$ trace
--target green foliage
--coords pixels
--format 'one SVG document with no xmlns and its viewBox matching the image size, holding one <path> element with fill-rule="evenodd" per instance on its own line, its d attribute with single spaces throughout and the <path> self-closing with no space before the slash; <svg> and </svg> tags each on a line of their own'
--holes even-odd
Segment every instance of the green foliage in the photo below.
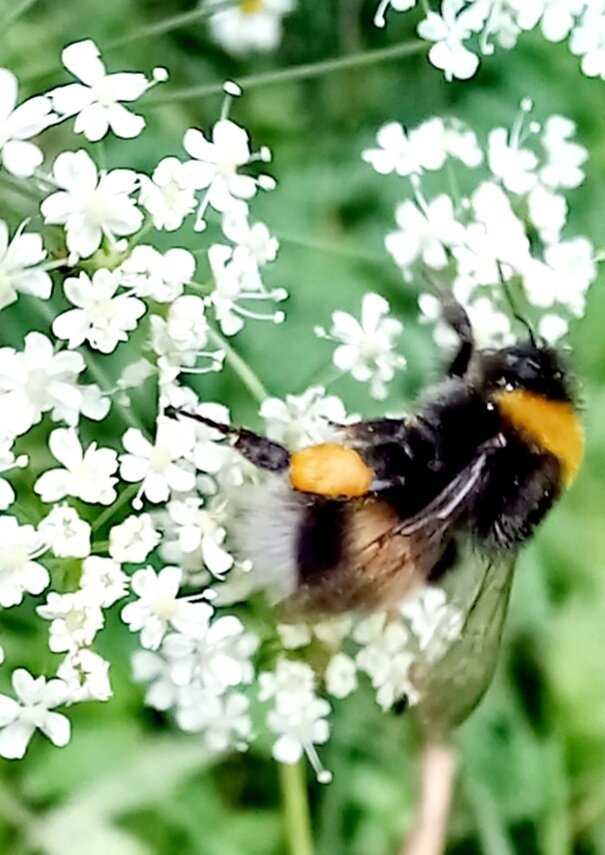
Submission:
<svg viewBox="0 0 605 855">
<path fill-rule="evenodd" d="M 525 36 L 514 53 L 499 52 L 470 84 L 447 84 L 422 55 L 303 81 L 254 87 L 234 107 L 234 117 L 250 129 L 254 141 L 272 147 L 278 189 L 255 202 L 255 211 L 282 240 L 281 252 L 266 281 L 291 292 L 286 326 L 250 325 L 237 339 L 237 350 L 251 363 L 273 395 L 299 392 L 327 370 L 330 347 L 312 336 L 314 324 L 327 324 L 334 308 L 356 311 L 365 290 L 384 292 L 407 325 L 402 345 L 410 368 L 394 386 L 385 410 L 400 411 L 438 369 L 428 332 L 415 322 L 415 299 L 420 283 L 405 287 L 381 244 L 402 189 L 397 177 L 380 178 L 359 157 L 381 123 L 396 119 L 410 126 L 438 112 L 458 116 L 482 131 L 512 119 L 523 96 L 535 99 L 537 119 L 559 112 L 578 122 L 579 140 L 592 151 L 587 182 L 574 193 L 571 221 L 599 245 L 605 201 L 605 148 L 600 111 L 603 81 L 583 79 L 564 45 L 543 45 L 537 37 Z M 604 562 L 605 392 L 604 292 L 598 282 L 590 297 L 588 315 L 574 331 L 577 365 L 585 388 L 588 453 L 578 481 L 518 562 L 504 647 L 496 680 L 484 701 L 460 733 L 462 765 L 450 836 L 452 854 L 471 855 L 605 853 L 605 585 Z M 276 770 L 266 749 L 216 765 L 195 738 L 177 735 L 166 721 L 143 708 L 142 691 L 130 684 L 127 663 L 134 640 L 117 620 L 105 637 L 116 694 L 112 702 L 73 709 L 73 743 L 59 751 L 37 736 L 21 766 L 0 760 L 0 851 L 18 855 L 171 855 L 277 855 L 284 852 Z M 21 3 L 0 0 L 0 21 L 7 21 L 0 47 L 0 63 L 16 71 L 27 95 L 67 80 L 58 60 L 64 43 L 94 37 L 112 69 L 150 70 L 153 65 L 168 65 L 174 90 L 412 39 L 414 15 L 393 15 L 386 32 L 371 26 L 374 0 L 300 0 L 280 50 L 274 56 L 232 60 L 210 42 L 203 18 L 170 31 L 129 39 L 153 24 L 192 9 L 184 0 L 131 0 Z M 415 735 L 406 716 L 382 715 L 367 688 L 335 708 L 332 740 L 323 757 L 335 780 L 329 787 L 311 784 L 314 827 L 320 855 L 385 855 L 395 852 L 412 819 L 417 756 Z M 151 170 L 160 157 L 180 152 L 181 134 L 191 124 L 207 129 L 217 117 L 221 96 L 171 101 L 168 88 L 147 96 L 148 131 L 135 143 L 110 139 L 106 146 L 108 164 Z M 26 616 L 8 611 L 2 617 L 2 639 L 9 661 L 44 672 L 56 667 Z M 255 406 L 228 368 L 219 376 L 203 380 L 203 395 L 230 403 L 236 420 L 255 426 Z M 22 298 L 1 317 L 0 344 L 15 343 L 25 328 L 48 329 L 48 320 L 32 300 Z M 363 387 L 349 379 L 334 386 L 352 411 L 379 415 Z M 1 215 L 16 224 L 25 213 L 24 199 L 2 179 Z M 53 130 L 55 146 L 75 149 L 83 143 L 64 128 Z M 145 422 L 153 401 L 153 389 L 143 390 L 135 406 Z M 188 227 L 178 236 L 183 245 L 196 249 L 196 237 Z M 29 454 L 43 454 L 43 429 Z M 119 350 L 108 370 L 120 372 Z M 200 256 L 199 281 L 208 273 Z"/>
</svg>

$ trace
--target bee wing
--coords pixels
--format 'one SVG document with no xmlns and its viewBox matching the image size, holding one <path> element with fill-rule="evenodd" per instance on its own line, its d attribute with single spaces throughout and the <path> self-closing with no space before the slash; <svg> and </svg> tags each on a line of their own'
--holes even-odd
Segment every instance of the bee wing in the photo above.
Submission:
<svg viewBox="0 0 605 855">
<path fill-rule="evenodd" d="M 409 595 L 429 578 L 443 555 L 450 537 L 451 527 L 467 505 L 467 501 L 484 474 L 492 449 L 502 444 L 497 438 L 482 446 L 475 458 L 424 508 L 409 518 L 402 520 L 388 503 L 380 498 L 362 504 L 352 515 L 351 535 L 348 553 L 347 589 L 340 591 L 342 609 L 359 608 L 369 609 L 389 607 Z M 340 581 L 337 574 L 333 581 L 338 585 Z"/>
</svg>

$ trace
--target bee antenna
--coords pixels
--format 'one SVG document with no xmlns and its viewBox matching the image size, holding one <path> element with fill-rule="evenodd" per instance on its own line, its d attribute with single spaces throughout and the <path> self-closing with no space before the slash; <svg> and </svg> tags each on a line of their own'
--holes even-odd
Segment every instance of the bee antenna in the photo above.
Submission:
<svg viewBox="0 0 605 855">
<path fill-rule="evenodd" d="M 529 320 L 522 315 L 519 310 L 512 295 L 509 285 L 503 274 L 501 263 L 497 261 L 497 265 L 501 284 L 513 318 L 523 325 L 526 329 L 528 333 L 530 341 L 533 347 L 538 347 L 537 341 L 534 329 Z"/>
</svg>

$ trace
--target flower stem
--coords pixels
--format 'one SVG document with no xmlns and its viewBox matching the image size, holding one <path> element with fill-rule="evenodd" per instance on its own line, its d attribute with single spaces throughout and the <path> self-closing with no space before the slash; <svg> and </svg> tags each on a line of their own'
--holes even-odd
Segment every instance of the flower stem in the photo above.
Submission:
<svg viewBox="0 0 605 855">
<path fill-rule="evenodd" d="M 237 82 L 244 90 L 270 84 L 277 84 L 295 80 L 308 79 L 361 66 L 373 64 L 415 54 L 427 49 L 426 42 L 415 40 L 375 50 L 365 51 L 353 54 L 259 74 L 246 76 L 238 79 Z M 223 92 L 223 81 L 216 83 L 190 87 L 175 91 L 161 98 L 149 98 L 148 106 L 157 106 L 183 100 L 192 99 Z"/>
<path fill-rule="evenodd" d="M 112 41 L 105 46 L 105 51 L 128 44 L 141 39 L 169 32 L 209 16 L 220 10 L 235 5 L 231 0 L 224 0 L 224 2 L 214 4 L 210 7 L 196 8 L 186 12 L 175 15 L 141 28 L 129 34 Z"/>
<path fill-rule="evenodd" d="M 441 855 L 445 850 L 448 822 L 454 787 L 457 764 L 456 752 L 451 746 L 428 743 L 423 750 L 419 799 L 414 826 L 411 834 L 400 851 L 400 855 Z"/>
<path fill-rule="evenodd" d="M 118 510 L 131 500 L 136 494 L 141 484 L 137 482 L 126 487 L 114 503 L 110 506 L 97 517 L 91 526 L 93 532 L 97 531 L 116 514 Z"/>
<path fill-rule="evenodd" d="M 209 328 L 209 337 L 214 344 L 225 352 L 225 360 L 237 375 L 258 403 L 262 403 L 269 395 L 263 384 L 247 363 L 237 353 L 223 336 L 214 329 Z"/>
<path fill-rule="evenodd" d="M 13 23 L 35 5 L 39 0 L 23 0 L 13 5 L 13 6 L 4 17 L 2 24 L 4 28 Z"/>
<path fill-rule="evenodd" d="M 278 764 L 287 847 L 289 855 L 314 855 L 314 848 L 306 783 L 304 761 L 300 760 L 297 764 Z"/>
</svg>

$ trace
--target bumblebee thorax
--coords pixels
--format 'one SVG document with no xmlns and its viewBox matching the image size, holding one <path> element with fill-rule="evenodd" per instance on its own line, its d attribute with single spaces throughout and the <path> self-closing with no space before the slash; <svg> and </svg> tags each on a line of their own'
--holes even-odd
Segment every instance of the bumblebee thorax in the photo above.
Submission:
<svg viewBox="0 0 605 855">
<path fill-rule="evenodd" d="M 523 437 L 556 457 L 561 462 L 564 484 L 567 486 L 574 480 L 582 460 L 584 451 L 584 435 L 582 427 L 572 405 L 566 401 L 552 400 L 542 395 L 523 389 L 506 389 L 495 394 L 494 399 L 501 413 Z"/>
</svg>

